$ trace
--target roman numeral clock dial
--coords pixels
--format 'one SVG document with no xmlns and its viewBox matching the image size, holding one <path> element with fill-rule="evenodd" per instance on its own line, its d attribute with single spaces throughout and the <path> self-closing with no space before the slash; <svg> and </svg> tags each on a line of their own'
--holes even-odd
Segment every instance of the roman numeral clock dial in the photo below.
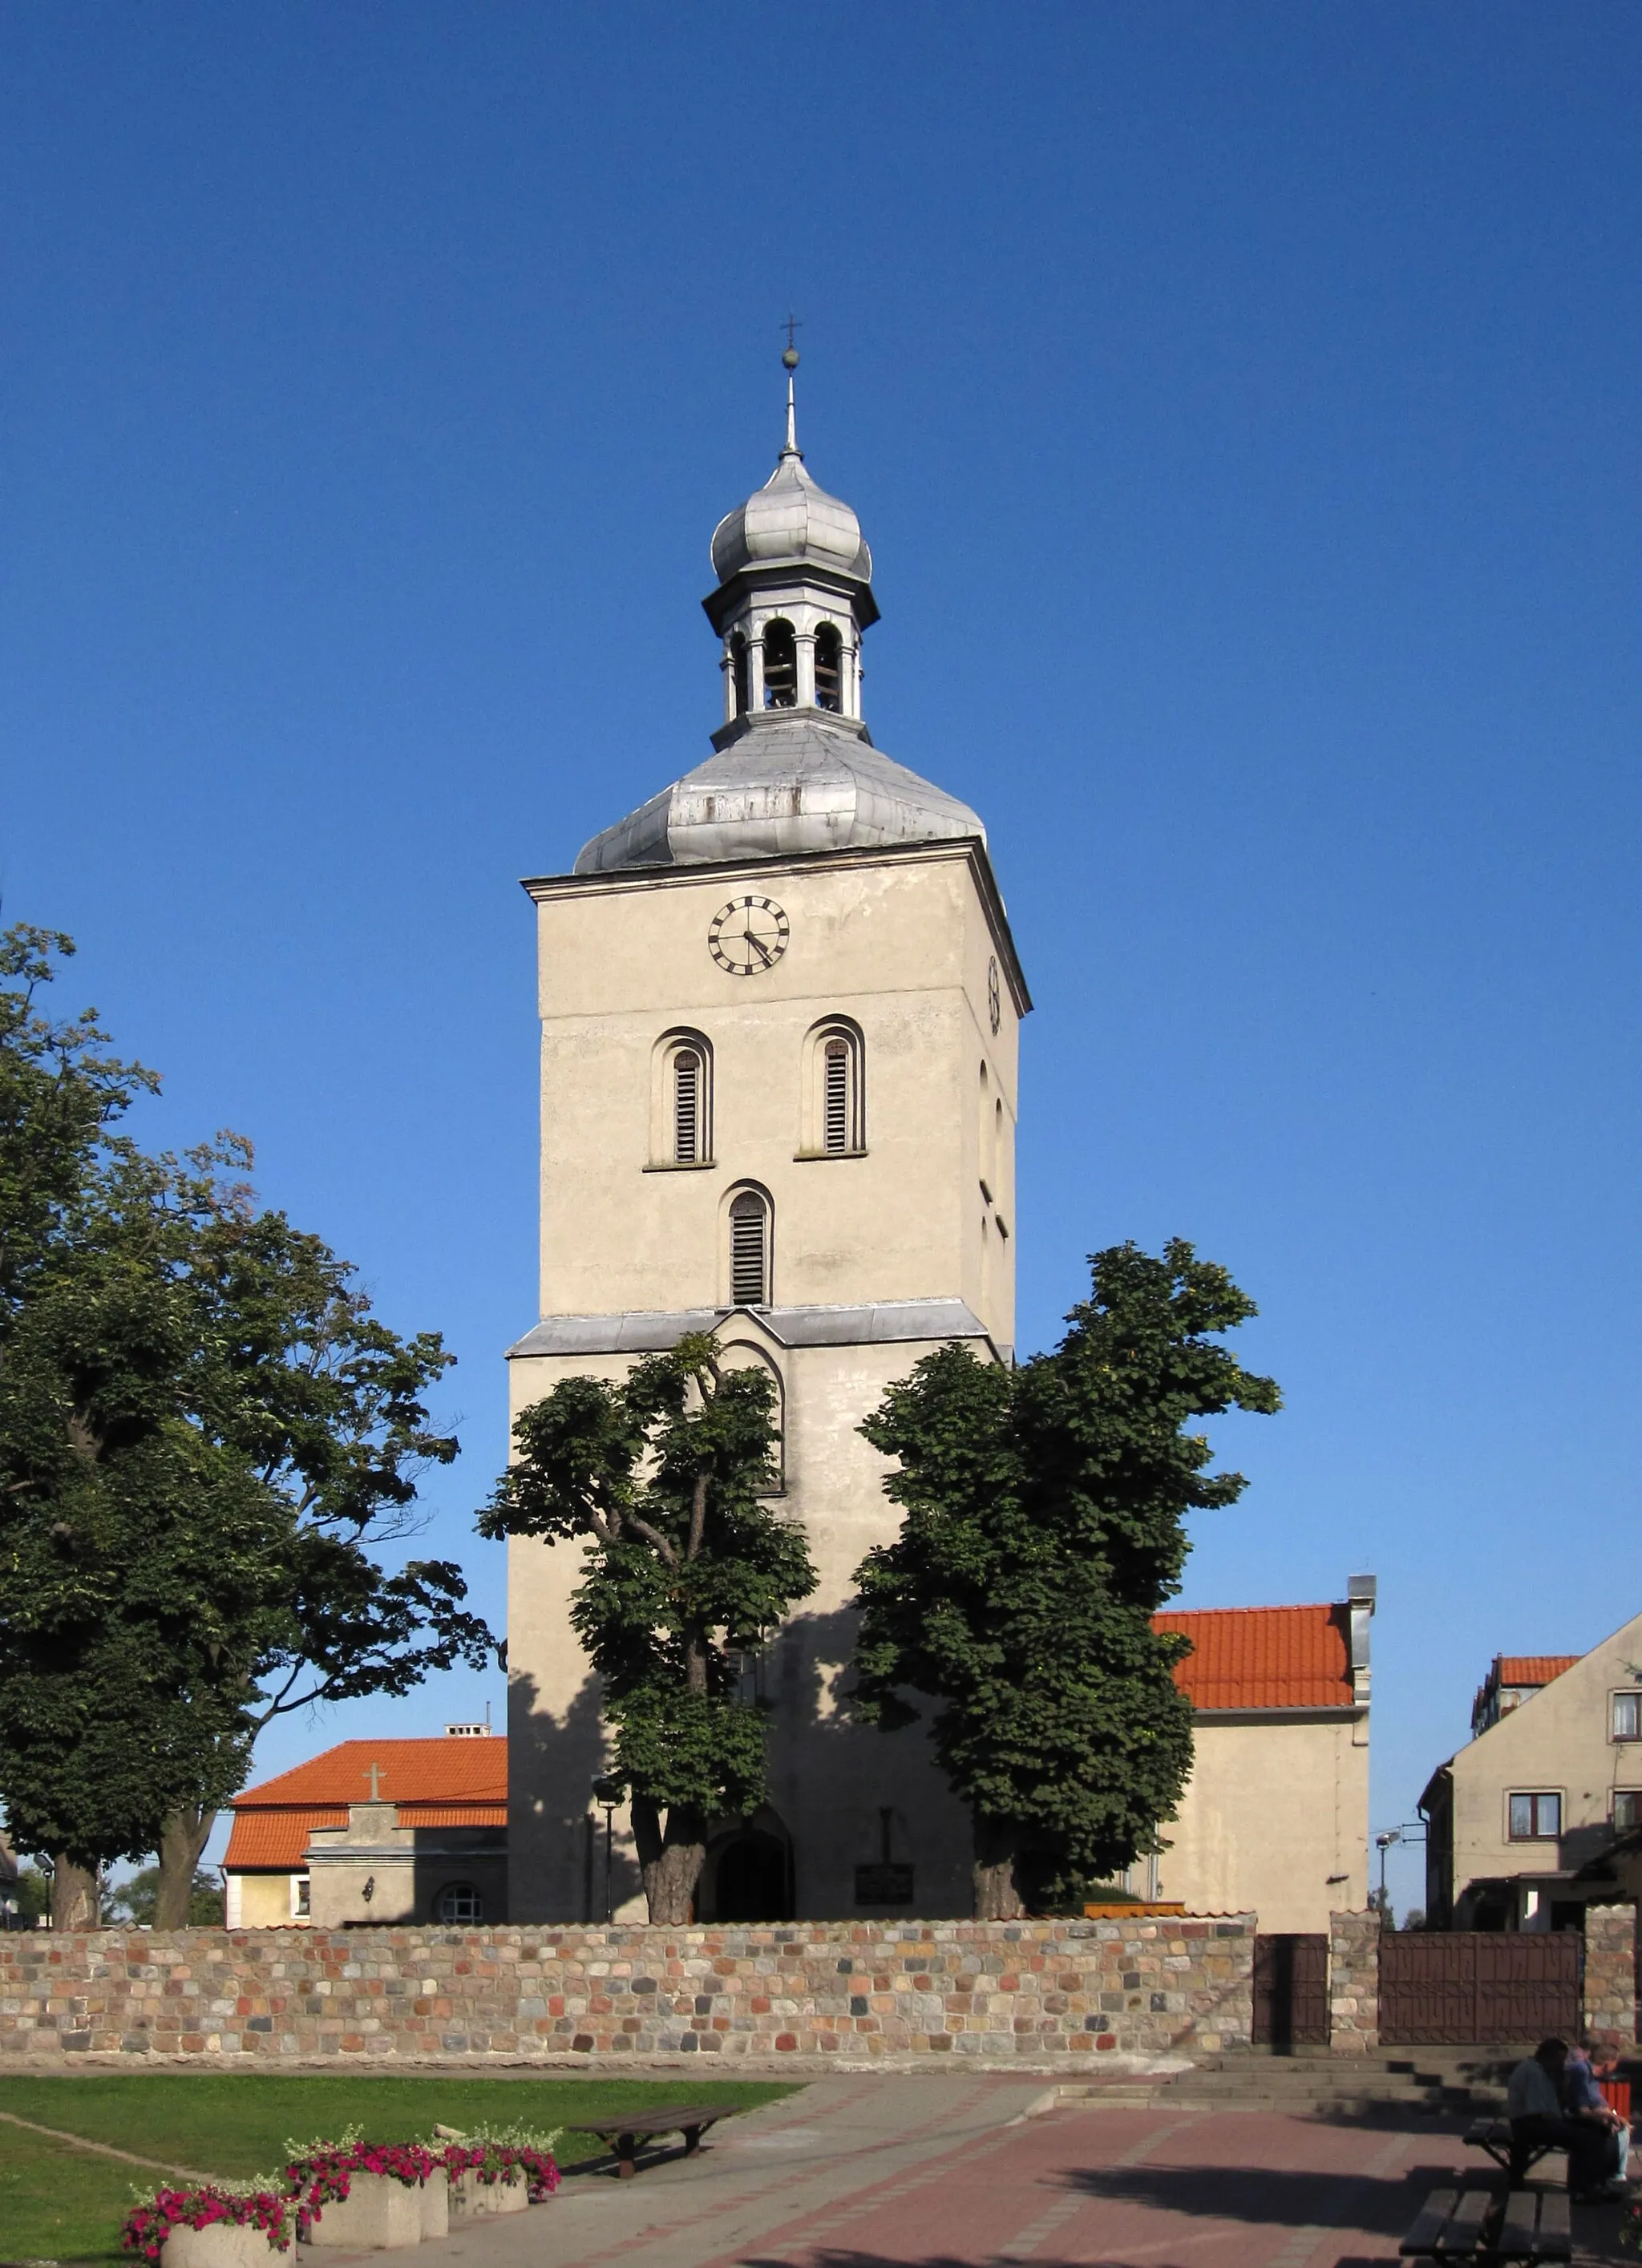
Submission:
<svg viewBox="0 0 1642 2268">
<path fill-rule="evenodd" d="M 714 917 L 708 933 L 709 948 L 717 963 L 730 975 L 749 976 L 774 967 L 785 950 L 790 934 L 789 919 L 781 907 L 767 897 L 749 895 L 728 902 Z"/>
</svg>

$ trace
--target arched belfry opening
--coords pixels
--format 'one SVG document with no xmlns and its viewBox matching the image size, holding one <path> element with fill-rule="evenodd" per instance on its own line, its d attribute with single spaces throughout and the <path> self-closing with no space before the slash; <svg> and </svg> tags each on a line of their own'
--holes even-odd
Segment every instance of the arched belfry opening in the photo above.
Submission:
<svg viewBox="0 0 1642 2268">
<path fill-rule="evenodd" d="M 843 640 L 839 630 L 833 623 L 823 623 L 816 632 L 814 644 L 815 663 L 815 703 L 818 708 L 835 713 L 842 711 L 843 675 Z"/>
<path fill-rule="evenodd" d="M 792 623 L 778 617 L 766 624 L 763 637 L 763 676 L 765 705 L 771 710 L 792 709 L 797 705 L 797 640 Z"/>
</svg>

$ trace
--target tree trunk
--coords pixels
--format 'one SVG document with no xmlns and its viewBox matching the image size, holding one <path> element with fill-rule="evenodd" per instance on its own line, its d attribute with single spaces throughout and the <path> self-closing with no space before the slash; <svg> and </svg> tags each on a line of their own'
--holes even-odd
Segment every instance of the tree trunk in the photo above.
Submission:
<svg viewBox="0 0 1642 2268">
<path fill-rule="evenodd" d="M 669 1806 L 665 1831 L 660 1827 L 659 1808 L 652 1799 L 636 1793 L 631 1797 L 630 1812 L 651 1924 L 676 1926 L 688 1925 L 692 1918 L 692 1904 L 705 1858 L 705 1819 L 696 1805 Z"/>
<path fill-rule="evenodd" d="M 1021 1918 L 1026 1906 L 1016 1877 L 1016 1863 L 1020 1852 L 1020 1830 L 1013 1822 L 978 1819 L 975 1821 L 975 1853 L 973 1870 L 976 1917 L 983 1920 L 1007 1920 Z"/>
<path fill-rule="evenodd" d="M 57 1854 L 53 1862 L 51 1900 L 52 1928 L 58 1932 L 88 1931 L 99 1927 L 100 1920 L 99 1887 L 96 1874 L 75 1865 L 66 1855 Z"/>
<path fill-rule="evenodd" d="M 158 1880 L 153 1925 L 155 1930 L 173 1930 L 188 1927 L 194 1874 L 214 1822 L 216 1813 L 188 1806 L 168 1815 L 164 1822 L 159 1853 Z"/>
</svg>

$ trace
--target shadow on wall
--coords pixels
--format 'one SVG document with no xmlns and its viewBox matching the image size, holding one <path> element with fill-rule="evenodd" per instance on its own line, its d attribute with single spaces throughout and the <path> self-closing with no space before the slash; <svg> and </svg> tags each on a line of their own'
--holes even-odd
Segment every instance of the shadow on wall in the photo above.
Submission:
<svg viewBox="0 0 1642 2268">
<path fill-rule="evenodd" d="M 536 1683 L 526 1675 L 513 1678 L 509 1704 L 510 1859 L 515 1886 L 512 1904 L 531 1911 L 541 1905 L 521 1874 L 525 1838 L 519 1834 L 523 1788 L 552 1792 L 561 1808 L 549 1818 L 548 1795 L 537 1792 L 527 1802 L 530 1845 L 555 1845 L 568 1855 L 574 1881 L 555 1882 L 548 1890 L 548 1907 L 566 1906 L 556 1919 L 601 1924 L 643 1891 L 638 1867 L 607 1829 L 606 1809 L 594 1800 L 594 1784 L 606 1768 L 606 1748 L 598 1679 L 589 1673 L 562 1719 L 540 1705 Z"/>
<path fill-rule="evenodd" d="M 888 1881 L 914 1859 L 916 1822 L 893 1795 L 899 1786 L 919 1786 L 923 1816 L 950 1807 L 945 1831 L 965 1852 L 963 1882 L 940 1904 L 967 1918 L 968 1820 L 934 1763 L 926 1721 L 888 1734 L 853 1723 L 843 1712 L 858 1619 L 849 1609 L 794 1616 L 761 1657 L 748 1661 L 740 1691 L 770 1708 L 769 1802 L 748 1820 L 722 1817 L 711 1822 L 698 1905 L 703 1921 L 787 1921 L 799 1907 L 792 1828 L 813 1812 L 819 1792 L 879 1783 L 887 1800 L 861 1801 L 843 1866 Z M 593 1788 L 607 1762 L 599 1683 L 590 1673 L 562 1719 L 541 1706 L 535 1682 L 522 1674 L 512 1682 L 509 1717 L 513 1911 L 600 1925 L 643 1894 L 642 1879 L 617 1817 L 613 1834 Z M 842 1918 L 894 1918 L 912 1908 L 887 1896 L 844 1905 Z M 526 1874 L 533 1852 L 558 1852 L 546 1861 L 539 1896 Z"/>
</svg>

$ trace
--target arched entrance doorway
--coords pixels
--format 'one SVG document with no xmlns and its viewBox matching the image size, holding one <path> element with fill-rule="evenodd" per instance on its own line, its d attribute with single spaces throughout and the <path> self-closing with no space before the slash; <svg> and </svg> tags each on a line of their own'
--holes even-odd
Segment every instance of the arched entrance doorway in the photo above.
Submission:
<svg viewBox="0 0 1642 2268">
<path fill-rule="evenodd" d="M 771 1814 L 765 1813 L 758 1822 L 745 1822 L 711 1848 L 703 1874 L 705 1918 L 721 1923 L 781 1922 L 793 1918 L 792 1869 L 790 1843 Z"/>
</svg>

